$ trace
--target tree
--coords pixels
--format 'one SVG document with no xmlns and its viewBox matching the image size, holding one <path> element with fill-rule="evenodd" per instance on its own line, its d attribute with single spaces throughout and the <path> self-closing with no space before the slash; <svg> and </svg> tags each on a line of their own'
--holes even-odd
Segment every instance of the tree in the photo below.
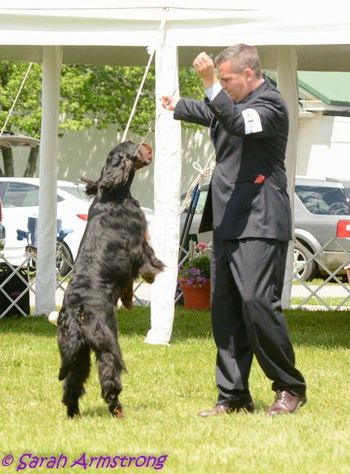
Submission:
<svg viewBox="0 0 350 474">
<path fill-rule="evenodd" d="M 91 126 L 101 129 L 108 127 L 111 123 L 115 124 L 117 129 L 121 131 L 125 128 L 139 87 L 144 73 L 144 67 L 76 66 L 64 66 L 62 71 L 61 92 L 61 110 L 66 118 L 60 124 L 60 130 L 82 130 Z M 155 113 L 155 73 L 154 68 L 150 68 L 138 104 L 136 113 L 131 124 L 131 130 L 140 135 L 146 132 L 149 128 L 154 129 Z M 191 68 L 181 68 L 179 75 L 181 94 L 185 96 L 198 97 L 203 95 L 201 83 L 198 77 Z"/>
<path fill-rule="evenodd" d="M 6 132 L 10 132 L 14 133 L 20 131 L 39 139 L 41 118 L 41 111 L 39 106 L 41 95 L 41 84 L 40 80 L 41 68 L 38 64 L 32 64 L 30 73 L 22 90 L 19 101 L 19 106 L 14 109 L 7 123 Z M 7 119 L 28 67 L 28 63 L 21 63 L 2 61 L 0 64 L 0 95 L 1 99 L 0 110 L 0 121 L 1 131 Z M 3 176 L 14 176 L 14 164 L 12 148 L 1 147 L 3 162 L 3 169 L 0 168 L 0 174 Z M 35 171 L 38 152 L 38 148 L 30 148 L 28 159 L 28 164 L 25 175 L 32 176 Z"/>
<path fill-rule="evenodd" d="M 79 65 L 73 66 L 64 65 L 62 69 L 60 95 L 60 110 L 59 135 L 63 136 L 66 130 L 81 131 L 91 127 L 103 129 L 113 124 L 121 131 L 125 128 L 145 69 L 141 67 L 83 66 Z M 7 132 L 26 134 L 36 138 L 40 138 L 41 119 L 41 78 L 42 70 L 40 64 L 33 64 L 29 74 L 6 127 Z M 28 63 L 0 61 L 0 128 L 4 124 L 18 92 L 28 67 Z M 129 129 L 141 135 L 154 128 L 155 114 L 155 75 L 154 68 L 150 68 L 138 104 L 137 111 Z M 202 94 L 202 88 L 198 78 L 192 69 L 184 68 L 180 70 L 180 86 L 181 94 L 199 98 Z M 0 175 L 13 176 L 14 170 L 12 148 L 1 148 L 3 160 L 3 170 L 0 166 Z M 33 176 L 36 170 L 38 148 L 31 148 L 29 153 L 25 176 Z"/>
</svg>

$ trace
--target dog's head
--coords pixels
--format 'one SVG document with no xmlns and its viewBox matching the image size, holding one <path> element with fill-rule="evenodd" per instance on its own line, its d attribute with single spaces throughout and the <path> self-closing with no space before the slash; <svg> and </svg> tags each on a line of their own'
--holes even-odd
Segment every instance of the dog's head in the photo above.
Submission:
<svg viewBox="0 0 350 474">
<path fill-rule="evenodd" d="M 122 186 L 130 186 L 132 180 L 134 175 L 135 171 L 149 165 L 152 160 L 152 149 L 149 145 L 144 143 L 139 145 L 127 140 L 127 142 L 123 142 L 112 149 L 107 157 L 105 166 L 102 169 L 100 178 L 96 181 L 84 179 L 86 186 L 86 191 L 88 195 L 95 195 L 99 189 L 107 191 L 111 191 Z"/>
</svg>

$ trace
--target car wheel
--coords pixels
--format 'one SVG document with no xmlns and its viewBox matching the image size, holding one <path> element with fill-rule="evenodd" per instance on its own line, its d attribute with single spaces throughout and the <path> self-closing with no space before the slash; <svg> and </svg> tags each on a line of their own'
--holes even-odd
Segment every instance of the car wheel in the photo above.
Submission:
<svg viewBox="0 0 350 474">
<path fill-rule="evenodd" d="M 298 241 L 294 241 L 293 273 L 298 279 L 305 281 L 312 280 L 316 276 L 317 272 L 317 267 L 316 262 L 312 260 L 306 263 L 312 256 L 311 252 L 302 244 Z"/>
<path fill-rule="evenodd" d="M 64 277 L 71 271 L 73 264 L 73 258 L 70 250 L 68 246 L 65 242 L 63 242 L 58 244 L 56 259 L 56 267 L 60 276 Z"/>
</svg>

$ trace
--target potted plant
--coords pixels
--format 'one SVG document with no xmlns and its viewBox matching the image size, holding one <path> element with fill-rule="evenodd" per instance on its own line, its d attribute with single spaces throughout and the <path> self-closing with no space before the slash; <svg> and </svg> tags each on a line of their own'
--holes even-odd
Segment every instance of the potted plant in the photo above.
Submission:
<svg viewBox="0 0 350 474">
<path fill-rule="evenodd" d="M 184 301 L 184 307 L 195 309 L 210 309 L 210 293 L 211 289 L 210 284 L 210 259 L 206 252 L 208 249 L 208 245 L 204 242 L 199 242 L 195 247 L 188 260 L 179 268 L 178 278 L 183 293 Z"/>
</svg>

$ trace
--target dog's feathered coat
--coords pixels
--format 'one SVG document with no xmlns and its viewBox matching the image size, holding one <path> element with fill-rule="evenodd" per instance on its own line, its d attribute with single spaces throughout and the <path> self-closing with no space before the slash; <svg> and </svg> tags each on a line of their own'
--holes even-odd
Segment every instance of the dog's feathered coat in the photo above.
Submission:
<svg viewBox="0 0 350 474">
<path fill-rule="evenodd" d="M 91 349 L 96 354 L 103 397 L 113 415 L 120 419 L 123 415 L 118 396 L 122 389 L 120 375 L 124 366 L 117 338 L 117 325 L 114 308 L 120 298 L 127 308 L 132 307 L 133 280 L 141 274 L 146 281 L 153 283 L 156 274 L 164 268 L 163 263 L 155 257 L 154 251 L 147 242 L 147 225 L 145 217 L 137 201 L 131 196 L 130 187 L 135 171 L 151 163 L 152 149 L 146 144 L 139 146 L 131 142 L 124 142 L 115 147 L 109 154 L 98 181 L 85 180 L 87 194 L 96 195 L 89 209 L 87 225 L 79 249 L 72 273 L 72 278 L 66 289 L 62 306 L 58 319 L 58 341 L 61 357 L 60 380 L 65 380 L 63 399 L 69 418 L 79 414 L 79 398 L 84 392 L 83 385 L 89 375 Z"/>
</svg>

